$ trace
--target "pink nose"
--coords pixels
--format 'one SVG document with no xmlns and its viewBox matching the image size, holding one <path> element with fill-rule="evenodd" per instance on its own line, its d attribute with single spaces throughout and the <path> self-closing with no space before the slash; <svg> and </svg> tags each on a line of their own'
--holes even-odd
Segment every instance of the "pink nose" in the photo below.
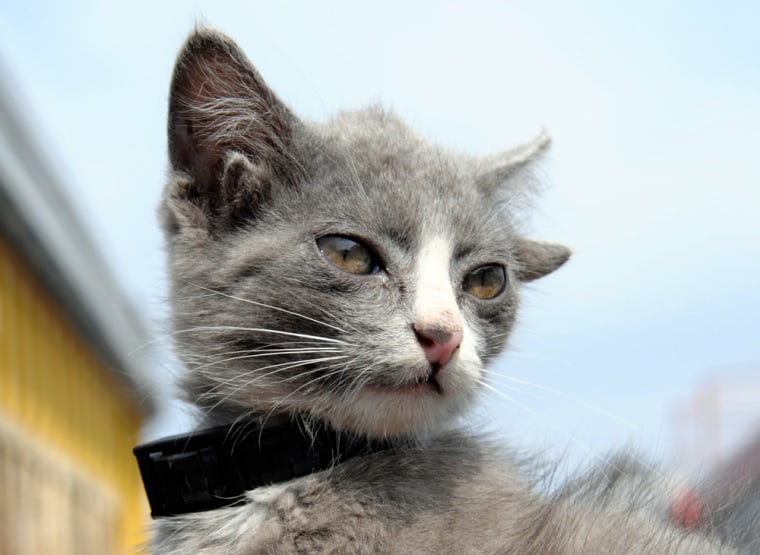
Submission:
<svg viewBox="0 0 760 555">
<path fill-rule="evenodd" d="M 463 336 L 462 331 L 451 331 L 434 328 L 417 328 L 415 325 L 414 329 L 417 340 L 423 349 L 428 362 L 443 367 L 447 365 L 462 342 Z"/>
</svg>

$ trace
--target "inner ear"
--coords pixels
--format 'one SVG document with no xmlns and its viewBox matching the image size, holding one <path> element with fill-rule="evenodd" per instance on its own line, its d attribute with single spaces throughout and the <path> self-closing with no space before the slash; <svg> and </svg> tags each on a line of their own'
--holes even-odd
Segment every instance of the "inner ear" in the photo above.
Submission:
<svg viewBox="0 0 760 555">
<path fill-rule="evenodd" d="M 293 165 L 292 134 L 296 119 L 289 110 L 273 93 L 234 42 L 219 32 L 201 28 L 189 37 L 178 57 L 170 90 L 168 128 L 169 156 L 172 169 L 185 175 L 194 183 L 194 189 L 200 197 L 193 201 L 212 217 L 229 200 L 228 196 L 239 198 L 241 191 L 235 190 L 234 183 L 224 177 L 230 153 L 238 153 L 244 156 L 255 166 L 267 168 L 261 172 L 283 177 Z"/>
<path fill-rule="evenodd" d="M 572 253 L 571 249 L 564 245 L 557 243 L 521 238 L 517 239 L 516 250 L 519 265 L 517 271 L 518 278 L 524 282 L 531 281 L 542 277 L 554 271 L 564 264 L 570 257 Z"/>
</svg>

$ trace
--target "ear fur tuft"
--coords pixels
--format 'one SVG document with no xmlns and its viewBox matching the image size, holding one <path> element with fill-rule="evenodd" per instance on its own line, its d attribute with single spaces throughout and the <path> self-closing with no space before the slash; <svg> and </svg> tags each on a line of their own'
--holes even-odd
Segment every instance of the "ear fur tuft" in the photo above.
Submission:
<svg viewBox="0 0 760 555">
<path fill-rule="evenodd" d="M 270 89 L 234 42 L 223 34 L 207 28 L 200 28 L 190 35 L 177 58 L 170 91 L 168 124 L 169 152 L 172 174 L 165 198 L 185 199 L 196 207 L 183 212 L 192 213 L 199 208 L 205 215 L 208 224 L 219 227 L 225 223 L 220 219 L 240 212 L 246 203 L 250 208 L 263 196 L 265 190 L 274 178 L 286 183 L 299 166 L 294 155 L 292 135 L 298 120 Z M 198 218 L 192 217 L 184 223 L 198 222 Z M 235 207 L 228 207 L 231 200 Z"/>
</svg>

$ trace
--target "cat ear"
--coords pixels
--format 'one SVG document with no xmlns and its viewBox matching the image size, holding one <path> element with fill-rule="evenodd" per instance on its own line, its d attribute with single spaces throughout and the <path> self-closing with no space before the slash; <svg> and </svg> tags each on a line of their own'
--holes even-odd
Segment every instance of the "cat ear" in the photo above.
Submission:
<svg viewBox="0 0 760 555">
<path fill-rule="evenodd" d="M 519 237 L 516 243 L 516 252 L 518 259 L 517 277 L 524 282 L 531 281 L 542 277 L 552 272 L 560 267 L 570 258 L 572 251 L 562 244 L 542 241 Z"/>
<path fill-rule="evenodd" d="M 543 129 L 540 134 L 530 141 L 499 154 L 484 159 L 481 164 L 485 168 L 477 178 L 478 183 L 481 188 L 488 191 L 500 190 L 504 183 L 534 162 L 540 159 L 543 154 L 547 151 L 551 143 L 551 136 Z"/>
<path fill-rule="evenodd" d="M 516 180 L 513 179 L 541 158 L 551 144 L 551 136 L 544 130 L 532 140 L 500 154 L 483 159 L 480 163 L 482 170 L 476 179 L 478 186 L 487 193 L 499 197 L 504 192 L 508 183 L 517 183 L 516 188 L 509 189 L 509 200 L 503 202 L 516 204 L 529 198 L 531 181 L 530 177 Z M 571 256 L 571 250 L 564 245 L 518 237 L 515 247 L 518 260 L 517 277 L 524 282 L 531 281 L 547 275 L 562 266 Z"/>
<path fill-rule="evenodd" d="M 174 188 L 166 196 L 178 202 L 184 200 L 193 203 L 193 209 L 183 208 L 185 215 L 192 212 L 192 217 L 178 219 L 197 223 L 205 218 L 205 223 L 216 225 L 233 210 L 247 204 L 251 206 L 266 192 L 273 179 L 284 176 L 294 166 L 291 139 L 297 119 L 269 88 L 235 43 L 221 33 L 208 29 L 199 29 L 188 38 L 178 57 L 170 90 L 168 128 L 169 156 L 174 178 Z"/>
</svg>

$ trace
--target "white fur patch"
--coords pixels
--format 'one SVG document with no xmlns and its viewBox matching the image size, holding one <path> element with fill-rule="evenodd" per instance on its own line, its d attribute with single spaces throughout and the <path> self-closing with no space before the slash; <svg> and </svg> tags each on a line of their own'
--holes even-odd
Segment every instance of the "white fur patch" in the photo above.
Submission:
<svg viewBox="0 0 760 555">
<path fill-rule="evenodd" d="M 463 330 L 463 323 L 452 285 L 450 273 L 451 259 L 453 248 L 450 241 L 440 236 L 432 238 L 423 245 L 417 260 L 416 274 L 415 325 L 420 328 L 437 328 L 455 331 Z"/>
<path fill-rule="evenodd" d="M 472 381 L 479 378 L 480 362 L 477 353 L 477 339 L 474 332 L 464 319 L 457 303 L 453 282 L 457 278 L 451 275 L 451 260 L 453 252 L 452 242 L 447 238 L 439 235 L 431 238 L 422 246 L 417 262 L 416 273 L 415 325 L 421 328 L 428 327 L 463 331 L 463 339 L 458 352 L 455 356 L 455 369 L 445 373 L 444 380 L 451 381 L 457 391 L 468 389 Z"/>
</svg>

